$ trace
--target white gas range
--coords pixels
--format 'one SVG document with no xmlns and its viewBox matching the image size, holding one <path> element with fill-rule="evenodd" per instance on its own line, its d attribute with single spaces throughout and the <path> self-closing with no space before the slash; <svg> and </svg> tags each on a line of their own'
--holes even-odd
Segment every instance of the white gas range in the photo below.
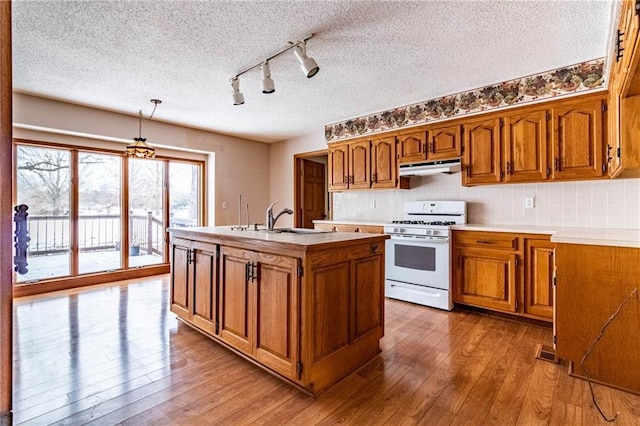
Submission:
<svg viewBox="0 0 640 426">
<path fill-rule="evenodd" d="M 450 282 L 450 225 L 466 224 L 466 203 L 462 201 L 417 201 L 406 203 L 404 207 L 404 219 L 385 224 L 384 231 L 392 237 L 386 241 L 386 266 L 385 293 L 387 297 L 447 310 L 451 310 L 453 306 Z"/>
</svg>

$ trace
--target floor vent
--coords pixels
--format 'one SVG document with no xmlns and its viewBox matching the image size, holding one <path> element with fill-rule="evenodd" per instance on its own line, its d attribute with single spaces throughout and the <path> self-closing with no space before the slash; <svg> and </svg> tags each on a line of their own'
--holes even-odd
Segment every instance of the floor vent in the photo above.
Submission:
<svg viewBox="0 0 640 426">
<path fill-rule="evenodd" d="M 537 348 L 536 355 L 536 359 L 538 359 L 554 363 L 558 363 L 558 360 L 556 356 L 555 350 L 551 347 L 541 344 L 539 344 Z"/>
</svg>

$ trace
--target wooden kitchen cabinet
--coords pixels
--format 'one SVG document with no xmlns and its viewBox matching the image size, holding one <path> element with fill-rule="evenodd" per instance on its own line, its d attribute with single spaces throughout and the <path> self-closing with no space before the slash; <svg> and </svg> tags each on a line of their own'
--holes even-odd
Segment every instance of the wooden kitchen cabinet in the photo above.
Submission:
<svg viewBox="0 0 640 426">
<path fill-rule="evenodd" d="M 263 253 L 223 246 L 220 250 L 221 256 L 220 300 L 220 338 L 233 347 L 253 357 L 266 366 L 288 377 L 296 377 L 298 322 L 298 298 L 299 280 L 297 276 L 298 259 L 272 254 Z"/>
<path fill-rule="evenodd" d="M 456 290 L 455 301 L 480 307 L 512 313 L 516 311 L 516 283 L 517 279 L 516 270 L 516 254 L 512 252 L 468 247 L 461 247 L 454 252 L 458 263 L 456 275 Z"/>
<path fill-rule="evenodd" d="M 501 123 L 501 118 L 494 118 L 490 119 L 485 118 L 478 120 L 464 123 L 464 140 L 462 181 L 463 185 L 473 185 L 487 183 L 495 183 L 500 182 L 502 178 L 501 165 L 502 160 L 501 151 L 501 137 L 500 133 Z"/>
<path fill-rule="evenodd" d="M 398 164 L 412 163 L 426 161 L 433 161 L 456 158 L 461 156 L 462 137 L 461 126 L 457 120 L 455 124 L 437 125 L 423 126 L 411 131 L 398 133 Z"/>
<path fill-rule="evenodd" d="M 395 135 L 374 138 L 373 140 L 361 139 L 329 145 L 328 164 L 330 180 L 329 185 L 329 191 L 393 188 L 409 189 L 409 179 L 405 177 L 398 178 L 398 166 L 396 156 L 396 142 Z"/>
<path fill-rule="evenodd" d="M 330 191 L 345 190 L 349 188 L 349 143 L 338 143 L 329 145 L 328 152 L 328 159 L 329 181 L 328 185 Z"/>
<path fill-rule="evenodd" d="M 374 138 L 371 142 L 371 166 L 372 170 L 371 177 L 371 188 L 395 188 L 397 185 L 398 175 L 398 169 L 396 159 L 396 138 L 393 136 L 386 136 L 388 137 Z"/>
<path fill-rule="evenodd" d="M 623 0 L 618 28 L 614 35 L 613 43 L 615 47 L 611 63 L 609 82 L 608 111 L 608 139 L 605 160 L 608 165 L 608 176 L 613 177 L 640 177 L 640 148 L 636 142 L 640 136 L 640 85 L 640 48 L 640 39 L 639 35 L 640 15 L 635 12 L 635 0 Z M 620 51 L 617 50 L 618 38 L 618 32 L 620 40 Z"/>
<path fill-rule="evenodd" d="M 594 100 L 585 100 L 567 101 L 553 107 L 551 111 L 552 117 L 552 141 L 551 155 L 553 159 L 553 167 L 552 176 L 554 180 L 575 180 L 602 177 L 606 171 L 606 166 L 604 160 L 604 138 L 602 125 L 605 108 L 605 104 L 601 98 Z"/>
<path fill-rule="evenodd" d="M 370 140 L 360 140 L 349 143 L 349 189 L 367 189 L 371 187 L 371 161 Z"/>
<path fill-rule="evenodd" d="M 171 309 L 180 319 L 214 340 L 310 394 L 316 395 L 361 366 L 380 352 L 379 342 L 384 333 L 384 259 L 386 235 L 333 233 L 296 235 L 272 234 L 256 231 L 237 232 L 226 227 L 170 228 L 172 248 Z M 205 326 L 200 317 L 208 319 Z"/>
<path fill-rule="evenodd" d="M 549 238 L 541 239 L 531 239 L 527 238 L 524 244 L 525 253 L 524 264 L 525 277 L 524 278 L 524 293 L 523 314 L 536 318 L 547 320 L 553 320 L 554 293 L 553 288 L 555 261 L 554 263 L 555 243 L 550 242 Z"/>
<path fill-rule="evenodd" d="M 547 153 L 548 149 L 547 126 L 548 112 L 544 109 L 529 111 L 523 111 L 504 116 L 504 182 L 524 182 L 543 181 L 548 179 L 550 171 Z"/>
<path fill-rule="evenodd" d="M 216 253 L 217 247 L 214 245 L 181 239 L 175 239 L 172 246 L 172 255 L 171 270 L 172 282 L 170 310 L 178 316 L 191 322 L 198 327 L 212 334 L 216 334 L 217 298 L 216 267 Z"/>
<path fill-rule="evenodd" d="M 541 235 L 480 231 L 457 231 L 453 232 L 453 251 L 452 268 L 453 272 L 454 302 L 549 322 L 553 322 L 553 296 L 554 252 L 555 244 L 550 242 L 550 236 Z"/>
</svg>

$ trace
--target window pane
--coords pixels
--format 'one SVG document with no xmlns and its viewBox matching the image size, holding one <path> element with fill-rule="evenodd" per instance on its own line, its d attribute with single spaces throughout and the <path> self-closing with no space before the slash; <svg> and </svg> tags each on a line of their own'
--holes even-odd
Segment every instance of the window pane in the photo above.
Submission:
<svg viewBox="0 0 640 426">
<path fill-rule="evenodd" d="M 199 198 L 200 190 L 199 186 L 200 178 L 200 166 L 195 164 L 176 162 L 170 162 L 169 166 L 170 176 L 169 180 L 170 194 L 170 227 L 184 227 L 197 226 L 201 223 L 199 219 Z"/>
<path fill-rule="evenodd" d="M 16 276 L 18 282 L 70 275 L 70 242 L 69 238 L 70 222 L 69 210 L 70 182 L 70 153 L 66 150 L 17 145 L 17 203 L 29 205 L 28 227 L 30 240 L 28 254 L 28 274 Z"/>
<path fill-rule="evenodd" d="M 79 157 L 79 172 L 78 176 L 79 186 L 79 224 L 78 228 L 79 266 L 79 273 L 87 273 L 103 271 L 121 268 L 121 253 L 120 249 L 121 233 L 121 157 L 112 155 L 80 152 Z"/>
<path fill-rule="evenodd" d="M 164 240 L 166 227 L 163 222 L 163 198 L 164 162 L 146 159 L 129 159 L 129 211 L 130 215 L 129 222 L 129 267 L 164 263 Z"/>
</svg>

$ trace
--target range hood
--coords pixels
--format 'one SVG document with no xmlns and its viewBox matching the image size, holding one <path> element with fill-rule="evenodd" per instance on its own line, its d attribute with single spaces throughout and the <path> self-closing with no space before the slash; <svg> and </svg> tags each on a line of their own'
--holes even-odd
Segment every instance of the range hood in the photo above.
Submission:
<svg viewBox="0 0 640 426">
<path fill-rule="evenodd" d="M 401 164 L 399 167 L 399 176 L 424 176 L 442 173 L 452 173 L 461 171 L 461 159 L 453 159 L 451 160 L 447 160 L 428 162 L 405 164 Z"/>
</svg>

